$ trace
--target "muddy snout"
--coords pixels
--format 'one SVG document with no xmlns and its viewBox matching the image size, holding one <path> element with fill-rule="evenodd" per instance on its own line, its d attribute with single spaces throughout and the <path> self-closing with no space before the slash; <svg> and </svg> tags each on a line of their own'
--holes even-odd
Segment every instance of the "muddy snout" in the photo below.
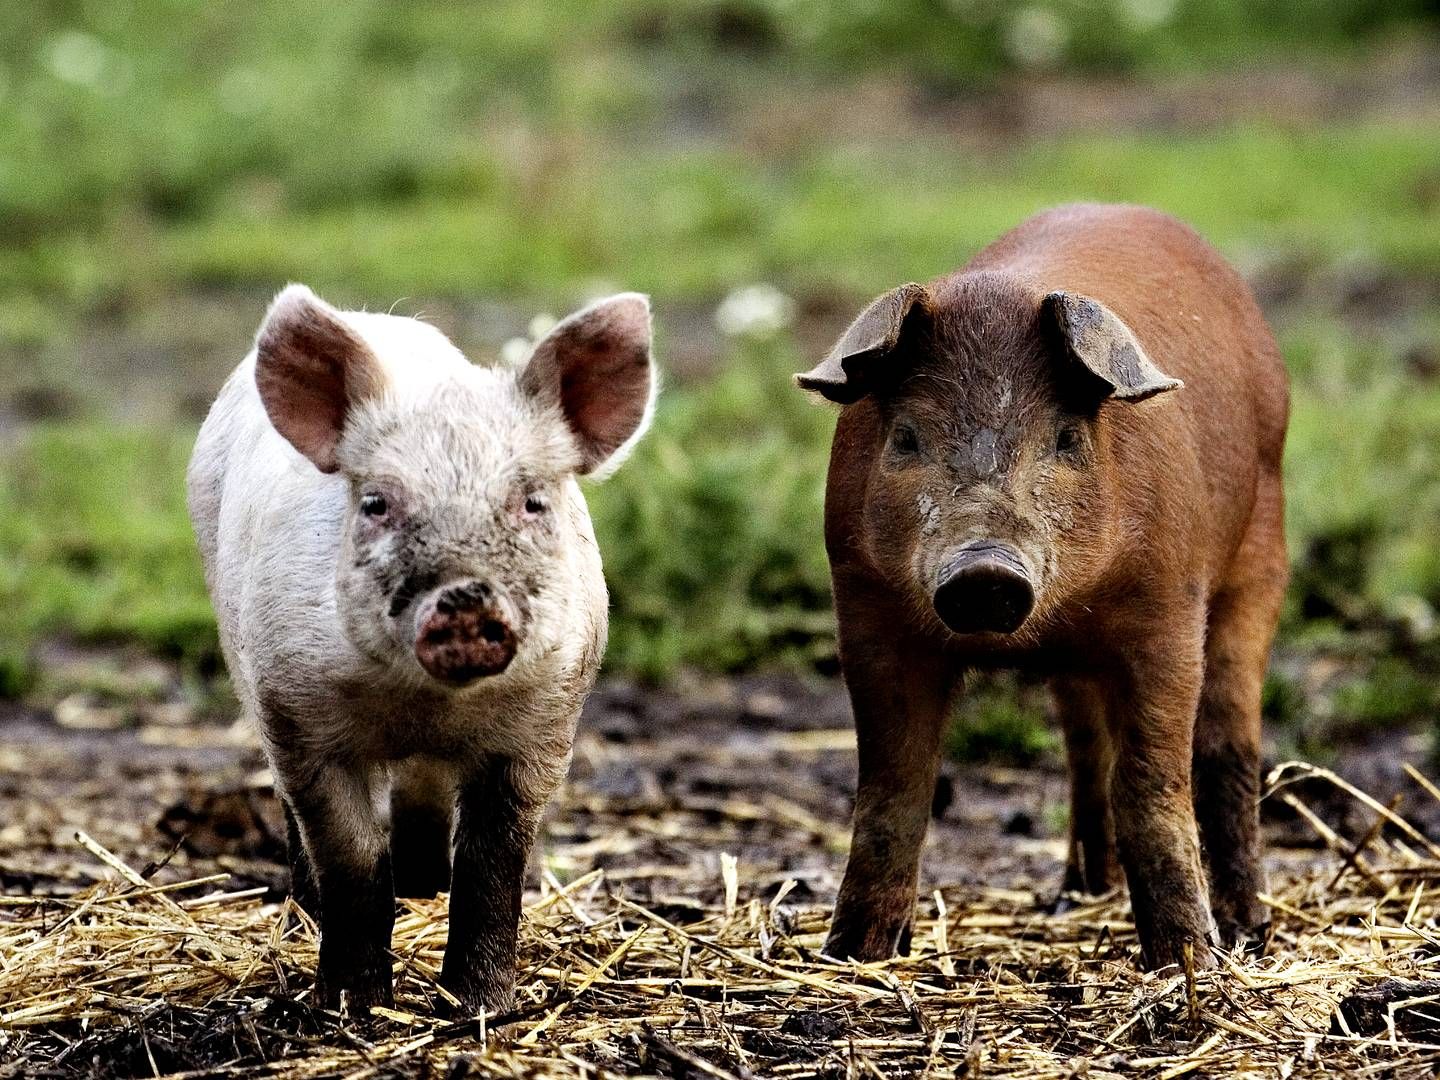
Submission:
<svg viewBox="0 0 1440 1080">
<path fill-rule="evenodd" d="M 1013 633 L 1023 624 L 1034 606 L 1035 594 L 1031 576 L 1021 555 L 1007 543 L 984 541 L 969 544 L 952 554 L 940 572 L 933 598 L 934 609 L 947 627 L 957 633 Z"/>
<path fill-rule="evenodd" d="M 513 659 L 518 645 L 516 619 L 510 608 L 489 585 L 479 581 L 468 581 L 441 588 L 420 615 L 415 644 L 415 655 L 425 671 L 438 680 L 454 686 L 463 686 L 480 678 L 502 673 Z"/>
</svg>

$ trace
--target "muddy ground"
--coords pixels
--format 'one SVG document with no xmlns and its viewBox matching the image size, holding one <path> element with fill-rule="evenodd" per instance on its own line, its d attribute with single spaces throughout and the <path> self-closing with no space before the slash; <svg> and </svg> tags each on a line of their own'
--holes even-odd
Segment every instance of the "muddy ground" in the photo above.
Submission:
<svg viewBox="0 0 1440 1080">
<path fill-rule="evenodd" d="M 153 693 L 158 669 L 142 672 L 153 692 L 138 704 L 76 692 L 47 707 L 0 711 L 0 936 L 23 961 L 1 959 L 0 1077 L 618 1075 L 839 1077 L 898 1074 L 1043 1076 L 1202 1075 L 1275 1075 L 1276 1061 L 1300 1074 L 1428 1075 L 1429 1029 L 1402 1045 L 1352 1052 L 1353 1034 L 1328 1047 L 1323 1032 L 1343 995 L 1393 973 L 1426 973 L 1433 905 L 1406 890 L 1434 891 L 1440 867 L 1386 846 L 1371 810 L 1326 782 L 1295 785 L 1265 802 L 1272 890 L 1281 897 L 1273 957 L 1255 962 L 1241 982 L 1206 981 L 1186 1023 L 1184 978 L 1154 981 L 1135 970 L 1136 945 L 1121 896 L 1058 921 L 1047 914 L 1064 860 L 1065 774 L 1053 759 L 1029 769 L 948 764 L 938 787 L 919 903 L 918 958 L 891 972 L 839 974 L 819 963 L 818 950 L 845 858 L 855 749 L 844 692 L 835 682 L 760 675 L 660 691 L 607 682 L 587 705 L 569 781 L 552 805 L 528 881 L 520 1019 L 497 1033 L 436 1022 L 433 976 L 444 928 L 444 900 L 403 909 L 394 944 L 402 972 L 395 1013 L 381 1033 L 311 1011 L 314 939 L 294 927 L 279 939 L 287 877 L 278 805 L 254 737 L 223 703 L 195 710 L 174 671 L 167 692 Z M 1337 768 L 1440 838 L 1440 803 L 1402 769 L 1426 758 L 1423 736 L 1394 734 L 1341 751 Z M 165 928 L 154 897 L 94 905 L 136 871 L 150 887 L 226 874 L 174 893 L 201 922 Z M 1397 923 L 1408 938 L 1368 958 L 1364 928 Z M 1340 889 L 1336 875 L 1357 838 L 1381 842 Z M 560 1008 L 569 1010 L 536 1047 L 522 1032 Z M 205 936 L 240 950 L 225 965 L 203 959 Z M 611 978 L 603 969 L 638 939 L 644 940 Z M 1309 823 L 1281 800 L 1295 794 L 1317 817 Z M 75 650 L 64 662 L 94 665 L 95 655 Z M 584 901 L 566 898 L 564 882 L 581 884 Z M 1334 959 L 1343 947 L 1366 959 Z"/>
<path fill-rule="evenodd" d="M 569 781 L 551 807 L 534 866 L 565 880 L 601 867 L 611 881 L 631 881 L 650 901 L 664 897 L 667 874 L 711 883 L 716 897 L 722 889 L 720 855 L 735 855 L 751 885 L 763 892 L 793 878 L 796 898 L 833 899 L 843 865 L 854 789 L 854 742 L 845 695 L 838 682 L 757 675 L 663 692 L 615 682 L 602 685 L 586 706 Z M 67 895 L 110 874 L 75 843 L 80 829 L 137 867 L 164 865 L 152 878 L 158 883 L 229 871 L 235 888 L 264 884 L 278 900 L 286 888 L 282 820 L 255 734 L 221 708 L 203 719 L 173 702 L 135 707 L 89 705 L 73 696 L 52 710 L 10 706 L 0 713 L 0 884 L 9 895 Z M 1030 769 L 948 762 L 937 786 L 922 892 L 938 886 L 985 885 L 1034 894 L 1039 906 L 1053 894 L 1063 864 L 1067 785 L 1061 762 L 1050 759 Z M 1406 775 L 1402 763 L 1425 764 L 1428 743 L 1421 733 L 1390 732 L 1374 741 L 1341 747 L 1336 770 L 1384 801 L 1398 795 L 1406 817 L 1440 839 L 1440 806 Z M 1273 798 L 1265 803 L 1272 862 L 1279 868 L 1304 864 L 1326 845 L 1312 827 Z M 1343 836 L 1359 837 L 1371 826 L 1374 814 L 1323 785 L 1315 785 L 1306 800 Z"/>
</svg>

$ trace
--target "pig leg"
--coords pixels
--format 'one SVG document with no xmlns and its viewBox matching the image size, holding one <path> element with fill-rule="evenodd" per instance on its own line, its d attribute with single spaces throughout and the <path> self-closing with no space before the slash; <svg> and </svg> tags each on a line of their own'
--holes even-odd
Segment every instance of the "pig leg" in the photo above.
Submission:
<svg viewBox="0 0 1440 1080">
<path fill-rule="evenodd" d="M 291 874 L 291 895 L 297 905 L 318 922 L 320 908 L 318 888 L 315 881 L 314 871 L 304 845 L 297 818 L 288 800 L 282 799 L 287 828 L 287 851 Z"/>
<path fill-rule="evenodd" d="M 460 783 L 450 901 L 449 938 L 442 966 L 441 983 L 471 1012 L 487 1011 L 492 1014 L 508 1009 L 513 1000 L 518 930 L 525 870 L 546 799 L 529 795 L 517 780 L 518 764 L 497 758 Z"/>
<path fill-rule="evenodd" d="M 1286 556 L 1280 527 L 1280 496 L 1277 482 L 1270 491 L 1262 490 L 1255 518 L 1235 561 L 1232 577 L 1212 604 L 1206 653 L 1206 671 L 1195 735 L 1193 776 L 1196 813 L 1210 871 L 1211 906 L 1224 943 L 1264 942 L 1269 913 L 1257 896 L 1265 889 L 1260 854 L 1259 804 L 1262 688 L 1272 640 L 1281 607 L 1286 576 Z"/>
<path fill-rule="evenodd" d="M 856 723 L 859 768 L 851 850 L 824 951 L 828 956 L 866 961 L 886 959 L 909 949 L 921 853 L 929 822 L 940 758 L 940 745 L 958 679 L 948 659 L 924 645 L 898 639 L 902 618 L 880 618 L 874 606 L 864 613 L 864 624 L 846 616 L 846 603 L 840 601 L 841 658 Z"/>
<path fill-rule="evenodd" d="M 1203 668 L 1203 649 L 1197 616 L 1194 629 L 1135 647 L 1123 659 L 1111 685 L 1107 711 L 1111 717 L 1116 757 L 1110 788 L 1118 851 L 1128 884 L 1145 966 L 1152 969 L 1182 963 L 1186 944 L 1193 945 L 1196 968 L 1212 968 L 1216 962 L 1209 948 L 1215 934 L 1205 889 L 1191 789 L 1191 750 Z M 1183 626 L 1193 621 L 1187 616 L 1162 619 L 1160 625 Z"/>
<path fill-rule="evenodd" d="M 286 776 L 283 769 L 276 770 L 287 801 L 293 811 L 319 899 L 320 948 L 315 997 L 327 1008 L 339 1008 L 343 992 L 352 1014 L 363 1015 L 370 1005 L 391 1005 L 393 998 L 390 946 L 395 910 L 387 837 L 375 811 L 368 771 L 352 766 L 325 765 L 299 775 Z"/>
<path fill-rule="evenodd" d="M 449 888 L 451 867 L 451 830 L 456 788 L 449 771 L 438 763 L 416 758 L 396 768 L 391 797 L 391 833 L 390 846 L 396 894 L 403 897 L 430 898 Z"/>
<path fill-rule="evenodd" d="M 1056 911 L 1065 909 L 1064 893 L 1104 894 L 1119 884 L 1121 872 L 1116 850 L 1109 791 L 1114 760 L 1114 753 L 1105 713 L 1105 701 L 1100 687 L 1086 679 L 1058 678 L 1051 682 L 1053 706 L 1065 736 L 1071 791 L 1069 852 L 1061 896 L 1056 902 Z"/>
</svg>

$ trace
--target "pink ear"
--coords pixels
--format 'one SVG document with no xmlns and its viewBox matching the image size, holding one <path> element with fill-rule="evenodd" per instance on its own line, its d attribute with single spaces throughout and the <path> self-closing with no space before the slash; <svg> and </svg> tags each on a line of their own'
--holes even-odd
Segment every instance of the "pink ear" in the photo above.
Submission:
<svg viewBox="0 0 1440 1080">
<path fill-rule="evenodd" d="M 558 404 L 582 452 L 579 473 L 595 472 L 642 433 L 648 421 L 655 381 L 651 358 L 651 322 L 648 300 L 639 294 L 627 293 L 602 300 L 562 321 L 537 345 L 520 381 L 526 392 Z"/>
<path fill-rule="evenodd" d="M 263 404 L 275 429 L 324 473 L 337 471 L 336 451 L 349 409 L 379 392 L 383 378 L 378 362 L 365 343 L 332 309 L 303 285 L 289 285 L 275 298 L 257 336 L 256 384 Z"/>
</svg>

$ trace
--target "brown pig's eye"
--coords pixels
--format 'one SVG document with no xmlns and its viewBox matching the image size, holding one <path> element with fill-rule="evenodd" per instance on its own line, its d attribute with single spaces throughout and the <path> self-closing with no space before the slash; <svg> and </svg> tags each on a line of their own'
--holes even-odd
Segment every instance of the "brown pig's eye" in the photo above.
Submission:
<svg viewBox="0 0 1440 1080">
<path fill-rule="evenodd" d="M 360 501 L 359 507 L 362 514 L 372 517 L 382 517 L 389 511 L 388 503 L 383 495 L 371 493 L 363 496 Z"/>
<path fill-rule="evenodd" d="M 919 452 L 919 441 L 916 432 L 910 425 L 902 423 L 896 425 L 892 433 L 891 444 L 895 452 L 902 455 L 913 455 Z"/>
<path fill-rule="evenodd" d="M 1068 426 L 1060 429 L 1056 442 L 1056 451 L 1061 454 L 1073 453 L 1079 449 L 1081 441 L 1081 436 L 1078 428 Z"/>
</svg>

